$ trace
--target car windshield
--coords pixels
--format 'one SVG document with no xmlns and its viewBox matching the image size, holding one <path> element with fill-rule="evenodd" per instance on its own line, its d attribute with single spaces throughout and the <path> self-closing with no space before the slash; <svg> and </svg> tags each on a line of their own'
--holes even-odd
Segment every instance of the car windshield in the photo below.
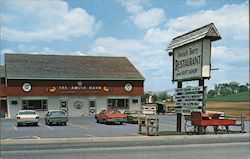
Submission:
<svg viewBox="0 0 250 159">
<path fill-rule="evenodd" d="M 128 113 L 133 114 L 137 114 L 137 111 L 131 111 Z"/>
<path fill-rule="evenodd" d="M 58 111 L 54 112 L 49 113 L 53 116 L 64 116 L 65 114 L 65 112 L 61 111 Z"/>
<path fill-rule="evenodd" d="M 19 112 L 19 115 L 36 115 L 36 112 L 30 111 L 22 111 L 24 112 Z"/>
<path fill-rule="evenodd" d="M 106 114 L 122 114 L 117 110 L 108 110 L 107 109 Z"/>
</svg>

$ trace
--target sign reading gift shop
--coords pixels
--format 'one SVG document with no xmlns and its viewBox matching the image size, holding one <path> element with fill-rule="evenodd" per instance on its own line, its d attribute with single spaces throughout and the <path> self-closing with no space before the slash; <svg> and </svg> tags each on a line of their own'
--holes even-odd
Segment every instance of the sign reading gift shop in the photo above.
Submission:
<svg viewBox="0 0 250 159">
<path fill-rule="evenodd" d="M 173 81 L 182 81 L 198 79 L 205 78 L 210 78 L 210 68 L 211 60 L 210 62 L 211 56 L 211 40 L 207 39 L 203 39 L 198 41 L 173 49 Z"/>
</svg>

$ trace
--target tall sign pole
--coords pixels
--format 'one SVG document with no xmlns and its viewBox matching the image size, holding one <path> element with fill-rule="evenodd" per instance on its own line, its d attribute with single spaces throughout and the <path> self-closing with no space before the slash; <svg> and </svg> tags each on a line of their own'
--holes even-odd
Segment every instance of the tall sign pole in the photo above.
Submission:
<svg viewBox="0 0 250 159">
<path fill-rule="evenodd" d="M 182 123 L 181 125 L 182 122 L 181 117 L 182 119 L 182 114 L 181 113 L 177 113 L 177 123 L 176 130 L 177 132 L 181 132 L 181 127 Z M 181 90 L 182 86 L 182 82 L 177 82 L 177 88 L 180 88 Z M 180 106 L 176 107 L 179 109 L 182 107 Z M 177 93 L 177 95 L 181 95 L 181 93 Z"/>
<path fill-rule="evenodd" d="M 172 81 L 177 82 L 176 97 L 177 97 L 176 106 L 177 119 L 176 128 L 177 132 L 181 132 L 181 122 L 182 113 L 190 113 L 194 111 L 200 111 L 201 113 L 205 113 L 205 87 L 204 83 L 205 79 L 210 79 L 211 75 L 211 42 L 221 39 L 221 37 L 214 24 L 211 23 L 202 27 L 201 27 L 177 37 L 172 40 L 167 49 L 171 57 L 173 54 L 173 68 Z M 199 87 L 194 87 L 182 88 L 183 82 L 188 81 L 192 81 L 194 80 L 199 81 Z"/>
</svg>

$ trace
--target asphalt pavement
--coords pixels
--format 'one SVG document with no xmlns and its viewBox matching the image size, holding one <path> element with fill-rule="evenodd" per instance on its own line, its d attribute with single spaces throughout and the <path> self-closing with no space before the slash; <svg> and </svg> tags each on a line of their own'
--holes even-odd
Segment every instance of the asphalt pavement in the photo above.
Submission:
<svg viewBox="0 0 250 159">
<path fill-rule="evenodd" d="M 15 119 L 0 119 L 0 126 L 1 140 L 22 139 L 35 139 L 58 138 L 75 138 L 98 137 L 113 137 L 136 136 L 140 136 L 138 133 L 138 124 L 131 124 L 125 123 L 122 125 L 117 124 L 111 125 L 96 123 L 95 117 L 86 117 L 78 118 L 69 118 L 69 122 L 68 122 L 67 126 L 61 126 L 59 125 L 55 126 L 51 126 L 45 125 L 44 119 L 40 119 L 39 126 L 27 126 L 17 127 Z M 176 131 L 176 115 L 159 115 L 159 131 Z M 249 128 L 250 122 L 246 120 L 246 131 L 249 132 Z M 240 130 L 240 127 L 230 127 L 231 130 Z M 182 120 L 182 131 L 184 131 L 185 120 Z M 208 131 L 214 131 L 211 126 Z M 188 129 L 192 129 L 192 127 L 188 127 Z"/>
<path fill-rule="evenodd" d="M 129 146 L 123 147 L 109 147 L 91 148 L 69 149 L 57 149 L 37 150 L 29 151 L 31 150 L 19 151 L 2 151 L 1 155 L 3 159 L 108 159 L 156 159 L 166 158 L 169 159 L 209 159 L 213 158 L 226 159 L 249 159 L 249 143 L 245 142 L 243 143 L 218 143 L 208 144 L 174 145 L 146 146 L 137 146 L 133 147 Z"/>
</svg>

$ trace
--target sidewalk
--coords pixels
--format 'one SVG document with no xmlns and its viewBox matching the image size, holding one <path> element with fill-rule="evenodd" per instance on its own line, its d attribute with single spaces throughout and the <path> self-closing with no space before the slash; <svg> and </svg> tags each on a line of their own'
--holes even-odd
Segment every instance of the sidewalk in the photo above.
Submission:
<svg viewBox="0 0 250 159">
<path fill-rule="evenodd" d="M 138 136 L 116 137 L 98 137 L 76 138 L 59 138 L 37 139 L 19 139 L 1 140 L 1 151 L 25 150 L 33 150 L 56 149 L 75 149 L 79 148 L 112 147 L 122 147 L 145 146 L 169 145 L 178 145 L 197 144 L 201 144 L 224 143 L 230 143 L 249 142 L 250 133 L 243 134 L 237 134 L 215 135 L 192 135 L 170 136 Z"/>
</svg>

